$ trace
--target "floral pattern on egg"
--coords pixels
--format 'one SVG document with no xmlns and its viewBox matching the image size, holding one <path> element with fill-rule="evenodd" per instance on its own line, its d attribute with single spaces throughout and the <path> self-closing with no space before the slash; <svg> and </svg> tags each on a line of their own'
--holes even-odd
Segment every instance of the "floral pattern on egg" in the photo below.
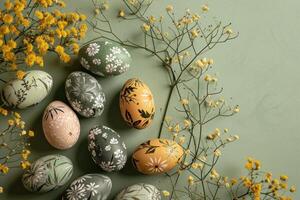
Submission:
<svg viewBox="0 0 300 200">
<path fill-rule="evenodd" d="M 73 146 L 77 141 L 79 137 L 80 131 L 80 125 L 79 120 L 77 116 L 71 108 L 64 103 L 60 101 L 54 101 L 48 105 L 44 112 L 42 123 L 44 133 L 47 140 L 52 146 L 58 149 L 67 149 Z"/>
<path fill-rule="evenodd" d="M 127 160 L 127 149 L 125 144 L 120 135 L 110 128 L 103 126 L 98 126 L 91 129 L 88 136 L 89 145 L 88 146 L 88 150 L 90 151 L 93 161 L 105 171 L 109 172 L 121 170 L 125 165 Z"/>
<path fill-rule="evenodd" d="M 104 76 L 118 75 L 124 73 L 129 69 L 131 62 L 131 56 L 127 50 L 123 47 L 117 44 L 112 43 L 108 41 L 96 41 L 98 42 L 93 42 L 86 45 L 81 48 L 79 52 L 79 60 L 82 66 L 93 73 L 97 75 Z"/>
<path fill-rule="evenodd" d="M 148 127 L 151 123 L 154 117 L 155 113 L 155 107 L 153 95 L 151 91 L 148 86 L 139 79 L 134 78 L 128 80 L 124 85 L 120 93 L 120 109 L 122 116 L 126 123 L 130 126 L 138 129 L 142 129 Z"/>
<path fill-rule="evenodd" d="M 53 79 L 50 74 L 46 72 L 38 70 L 32 70 L 27 72 L 22 80 L 16 79 L 10 81 L 5 84 L 1 92 L 1 99 L 5 105 L 14 108 L 19 108 L 21 109 L 36 105 L 44 99 L 50 92 L 52 88 L 53 83 Z"/>
<path fill-rule="evenodd" d="M 24 186 L 28 191 L 35 192 L 48 192 L 56 189 L 62 186 L 68 182 L 71 177 L 73 173 L 73 165 L 70 159 L 64 156 L 60 155 L 49 155 L 40 158 L 30 165 L 30 169 L 26 171 L 23 175 L 22 180 Z"/>
<path fill-rule="evenodd" d="M 67 77 L 65 85 L 66 96 L 70 104 L 75 111 L 81 115 L 85 117 L 93 117 L 100 116 L 104 110 L 105 96 L 101 86 L 95 78 L 88 74 L 83 72 L 77 71 L 78 72 L 73 72 Z"/>
<path fill-rule="evenodd" d="M 183 148 L 178 144 L 174 141 L 166 139 L 159 138 L 155 139 L 152 139 L 138 146 L 138 147 L 134 152 L 132 157 L 132 161 L 135 168 L 140 172 L 144 174 L 152 175 L 164 173 L 169 171 L 175 167 L 181 160 L 183 155 Z"/>
<path fill-rule="evenodd" d="M 97 200 L 101 199 L 102 200 L 106 200 L 108 197 L 112 188 L 112 183 L 110 178 L 101 174 L 87 174 L 85 175 L 80 177 L 73 181 L 70 186 L 66 189 L 61 199 L 64 200 Z"/>
<path fill-rule="evenodd" d="M 161 200 L 161 195 L 159 190 L 154 186 L 149 184 L 143 183 L 139 183 L 127 187 L 125 188 L 120 192 L 119 193 L 114 200 Z"/>
</svg>

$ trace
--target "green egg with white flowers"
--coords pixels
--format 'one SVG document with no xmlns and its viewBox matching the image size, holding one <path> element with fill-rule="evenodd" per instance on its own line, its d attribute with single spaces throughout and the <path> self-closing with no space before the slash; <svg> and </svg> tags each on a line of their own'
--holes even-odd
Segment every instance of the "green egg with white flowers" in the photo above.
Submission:
<svg viewBox="0 0 300 200">
<path fill-rule="evenodd" d="M 105 77 L 110 76 L 119 75 L 125 72 L 130 68 L 131 62 L 131 56 L 127 49 L 123 47 L 118 44 L 108 41 L 96 41 L 88 44 L 82 47 L 79 52 L 79 60 L 82 66 L 94 74 Z"/>
</svg>

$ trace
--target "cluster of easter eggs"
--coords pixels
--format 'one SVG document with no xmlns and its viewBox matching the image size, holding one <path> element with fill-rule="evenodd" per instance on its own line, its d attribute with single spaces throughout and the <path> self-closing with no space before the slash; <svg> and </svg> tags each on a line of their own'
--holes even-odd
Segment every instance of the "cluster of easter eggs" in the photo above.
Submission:
<svg viewBox="0 0 300 200">
<path fill-rule="evenodd" d="M 106 99 L 102 88 L 96 78 L 86 72 L 76 71 L 68 75 L 65 82 L 65 94 L 70 106 L 63 102 L 56 100 L 50 103 L 43 112 L 42 125 L 45 137 L 50 145 L 61 150 L 68 149 L 75 145 L 80 135 L 80 122 L 76 114 L 88 118 L 100 116 L 103 112 Z M 124 73 L 130 68 L 131 56 L 125 48 L 108 41 L 100 41 L 88 44 L 82 47 L 79 52 L 79 60 L 82 66 L 92 74 L 105 77 Z M 119 97 L 119 104 L 121 115 L 128 126 L 138 129 L 144 129 L 152 123 L 155 113 L 154 97 L 148 86 L 141 79 L 131 78 L 123 85 Z M 132 164 L 140 173 L 151 175 L 160 174 L 170 171 L 181 161 L 183 154 L 183 148 L 174 141 L 160 138 L 146 141 L 137 147 L 132 156 Z M 56 189 L 65 184 L 71 179 L 73 172 L 73 165 L 70 159 L 61 155 L 48 155 L 36 160 L 24 174 L 22 180 L 25 188 L 32 192 L 48 192 Z M 112 172 L 121 170 L 125 165 L 128 157 L 126 145 L 120 135 L 111 128 L 104 126 L 97 126 L 90 129 L 88 136 L 88 149 L 92 159 L 103 171 Z M 53 83 L 51 75 L 43 71 L 32 70 L 27 72 L 22 80 L 16 79 L 7 82 L 2 89 L 1 98 L 6 106 L 23 109 L 38 104 L 50 93 Z M 108 199 L 113 183 L 109 177 L 99 174 L 87 174 L 74 180 L 62 195 L 62 200 L 85 199 Z M 136 199 L 157 200 L 161 199 L 159 190 L 154 185 L 139 183 L 123 189 L 114 200 Z"/>
</svg>

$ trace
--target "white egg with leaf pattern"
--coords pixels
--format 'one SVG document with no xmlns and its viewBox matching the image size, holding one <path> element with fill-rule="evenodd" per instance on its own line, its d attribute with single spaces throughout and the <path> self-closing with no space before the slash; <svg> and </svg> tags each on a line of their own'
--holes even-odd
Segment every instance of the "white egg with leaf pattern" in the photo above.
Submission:
<svg viewBox="0 0 300 200">
<path fill-rule="evenodd" d="M 43 100 L 50 92 L 52 88 L 53 82 L 51 75 L 46 72 L 38 70 L 30 70 L 32 71 L 27 71 L 25 75 L 22 80 L 14 79 L 6 83 L 3 87 L 1 93 L 1 98 L 4 104 L 9 107 L 23 109 L 37 104 Z"/>
</svg>

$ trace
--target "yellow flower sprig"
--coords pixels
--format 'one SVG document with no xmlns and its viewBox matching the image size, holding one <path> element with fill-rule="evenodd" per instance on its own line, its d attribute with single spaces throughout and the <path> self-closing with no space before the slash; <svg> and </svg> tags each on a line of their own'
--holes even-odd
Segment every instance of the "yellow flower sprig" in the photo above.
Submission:
<svg viewBox="0 0 300 200">
<path fill-rule="evenodd" d="M 18 71 L 17 78 L 22 79 L 23 73 L 19 67 L 20 65 L 24 64 L 30 67 L 36 65 L 42 67 L 45 65 L 44 58 L 49 52 L 56 52 L 62 62 L 70 62 L 70 54 L 77 54 L 79 50 L 78 42 L 84 37 L 87 31 L 87 25 L 83 22 L 86 20 L 86 16 L 80 13 L 74 12 L 69 13 L 60 11 L 60 8 L 67 6 L 62 0 L 34 0 L 36 1 L 20 0 L 15 1 L 5 0 L 3 8 L 1 5 L 0 16 L 0 20 L 4 22 L 0 26 L 0 63 L 1 71 Z M 64 51 L 57 52 L 56 49 L 62 47 Z"/>
<path fill-rule="evenodd" d="M 0 162 L 0 175 L 5 175 L 10 172 L 10 169 L 18 167 L 22 169 L 27 169 L 30 165 L 29 157 L 31 153 L 29 149 L 30 144 L 29 142 L 29 138 L 34 137 L 34 132 L 31 130 L 26 130 L 25 123 L 22 118 L 20 114 L 16 112 L 10 111 L 0 106 L 0 117 L 7 118 L 7 123 L 5 128 L 1 128 L 0 133 L 0 149 L 1 153 Z M 1 187 L 2 193 L 3 191 L 3 187 Z"/>
</svg>

